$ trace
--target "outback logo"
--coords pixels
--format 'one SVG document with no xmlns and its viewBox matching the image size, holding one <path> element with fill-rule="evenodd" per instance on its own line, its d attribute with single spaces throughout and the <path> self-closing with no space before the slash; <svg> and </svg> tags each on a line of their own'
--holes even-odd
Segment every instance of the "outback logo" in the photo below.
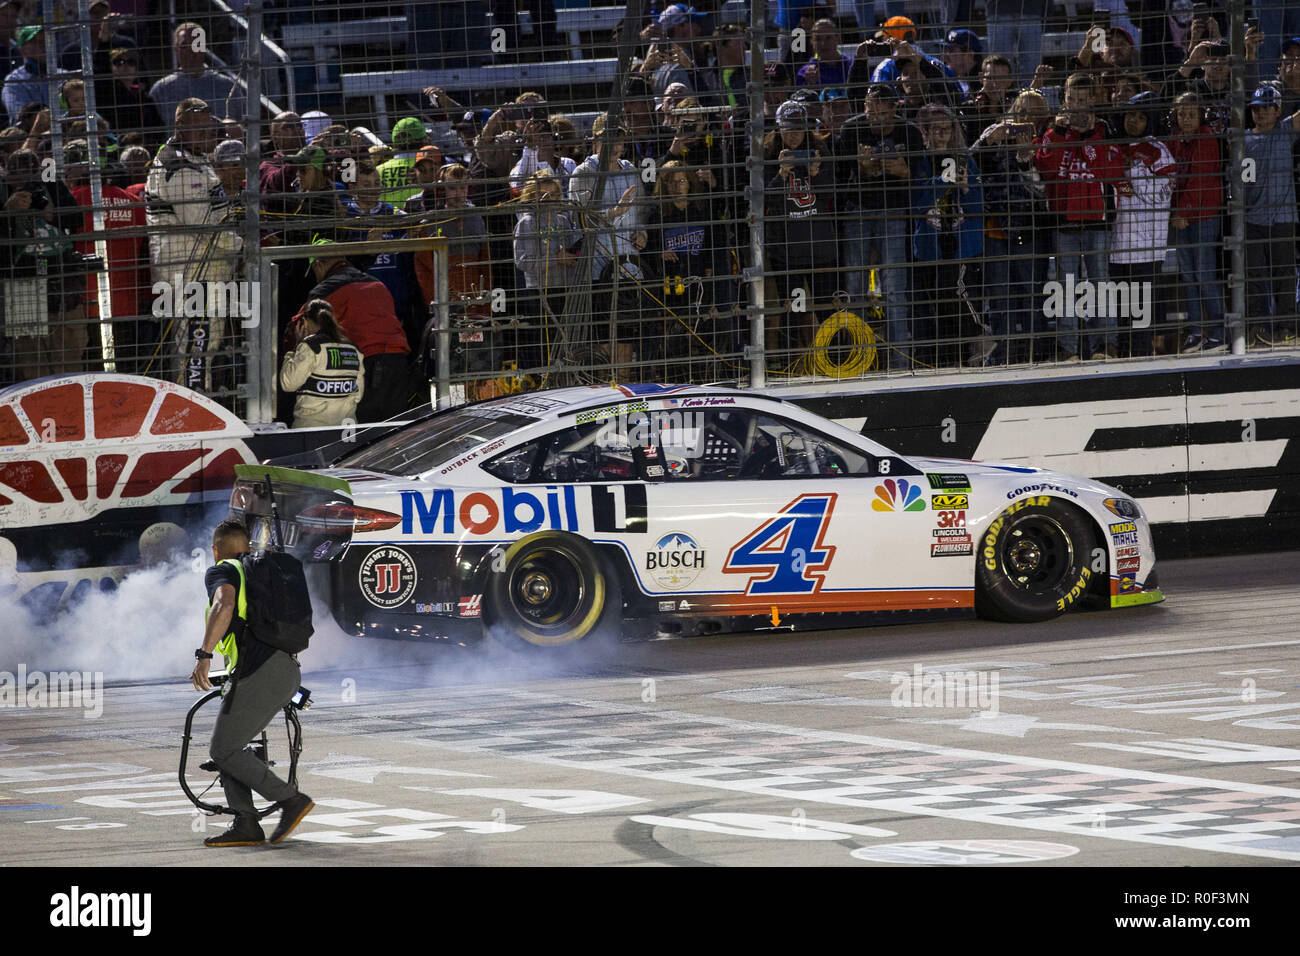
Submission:
<svg viewBox="0 0 1300 956">
<path fill-rule="evenodd" d="M 369 603 L 379 608 L 390 609 L 405 603 L 415 590 L 417 575 L 414 563 L 405 551 L 392 547 L 381 547 L 372 551 L 362 563 L 359 572 L 359 584 L 363 595 Z"/>
<path fill-rule="evenodd" d="M 967 494 L 943 494 L 932 496 L 931 502 L 933 510 L 964 510 L 969 507 Z"/>
<path fill-rule="evenodd" d="M 936 490 L 961 491 L 969 491 L 969 479 L 966 474 L 954 473 L 946 473 L 938 474 L 928 473 L 926 476 L 932 489 Z"/>
<path fill-rule="evenodd" d="M 1057 492 L 1069 495 L 1074 498 L 1078 498 L 1077 492 L 1067 488 L 1048 483 L 1041 483 L 1033 485 L 1018 488 L 1011 492 L 1007 493 L 1007 499 L 1010 500 L 1023 494 L 1044 492 L 1049 491 Z"/>
<path fill-rule="evenodd" d="M 699 576 L 705 566 L 705 552 L 692 537 L 684 533 L 670 532 L 657 541 L 653 550 L 646 551 L 646 569 L 659 586 L 669 590 L 681 590 L 690 586 Z"/>
<path fill-rule="evenodd" d="M 920 487 L 911 483 L 905 479 L 888 479 L 882 484 L 875 487 L 876 498 L 872 501 L 872 510 L 883 512 L 903 511 L 916 512 L 924 511 L 926 507 Z"/>
</svg>

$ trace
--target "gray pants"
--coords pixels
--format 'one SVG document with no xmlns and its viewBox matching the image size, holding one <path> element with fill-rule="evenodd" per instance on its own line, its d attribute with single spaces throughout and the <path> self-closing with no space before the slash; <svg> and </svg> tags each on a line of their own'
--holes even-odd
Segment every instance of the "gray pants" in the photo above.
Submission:
<svg viewBox="0 0 1300 956">
<path fill-rule="evenodd" d="M 252 791 L 273 802 L 280 802 L 297 795 L 297 788 L 283 781 L 271 771 L 268 765 L 245 748 L 289 702 L 300 685 L 301 673 L 298 663 L 286 652 L 277 651 L 249 677 L 238 679 L 223 700 L 213 733 L 209 753 L 221 771 L 221 781 L 229 807 L 239 815 L 255 813 Z"/>
</svg>

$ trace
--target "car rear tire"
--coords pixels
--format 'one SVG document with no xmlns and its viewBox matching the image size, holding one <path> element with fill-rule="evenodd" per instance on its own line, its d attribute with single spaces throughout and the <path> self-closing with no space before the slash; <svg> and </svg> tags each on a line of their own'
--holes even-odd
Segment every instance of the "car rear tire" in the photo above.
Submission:
<svg viewBox="0 0 1300 956">
<path fill-rule="evenodd" d="M 1052 497 L 1041 496 L 1022 499 L 1004 510 L 984 531 L 977 554 L 976 607 L 981 617 L 1014 622 L 1034 622 L 1048 620 L 1074 608 L 1085 600 L 1094 575 L 1090 567 L 1096 536 L 1093 526 L 1082 510 Z"/>
<path fill-rule="evenodd" d="M 551 650 L 581 643 L 585 646 L 618 640 L 622 606 L 618 579 L 591 543 L 568 533 L 546 531 L 517 541 L 506 550 L 500 572 L 489 572 L 485 606 L 487 630 L 492 637 L 516 648 Z"/>
</svg>

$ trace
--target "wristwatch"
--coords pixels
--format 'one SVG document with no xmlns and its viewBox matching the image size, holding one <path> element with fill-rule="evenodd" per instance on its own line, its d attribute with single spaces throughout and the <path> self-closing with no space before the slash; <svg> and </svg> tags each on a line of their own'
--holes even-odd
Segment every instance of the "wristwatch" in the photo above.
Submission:
<svg viewBox="0 0 1300 956">
<path fill-rule="evenodd" d="M 194 653 L 196 660 L 212 660 L 214 656 L 211 652 L 206 652 L 201 649 L 196 649 Z"/>
</svg>

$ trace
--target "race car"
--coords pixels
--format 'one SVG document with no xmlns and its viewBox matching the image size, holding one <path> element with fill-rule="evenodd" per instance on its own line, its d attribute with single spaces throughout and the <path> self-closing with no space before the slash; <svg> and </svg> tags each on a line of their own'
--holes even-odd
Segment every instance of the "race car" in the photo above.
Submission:
<svg viewBox="0 0 1300 956">
<path fill-rule="evenodd" d="M 255 547 L 284 546 L 305 560 L 314 586 L 342 629 L 355 635 L 412 638 L 491 636 L 528 647 L 557 647 L 628 634 L 819 628 L 941 616 L 980 616 L 1018 622 L 1042 621 L 1089 603 L 1113 608 L 1161 601 L 1149 524 L 1135 500 L 1099 482 L 1028 467 L 904 456 L 792 404 L 751 391 L 703 386 L 578 387 L 507 396 L 425 415 L 347 451 L 324 468 L 239 465 L 230 509 L 249 524 Z"/>
</svg>

